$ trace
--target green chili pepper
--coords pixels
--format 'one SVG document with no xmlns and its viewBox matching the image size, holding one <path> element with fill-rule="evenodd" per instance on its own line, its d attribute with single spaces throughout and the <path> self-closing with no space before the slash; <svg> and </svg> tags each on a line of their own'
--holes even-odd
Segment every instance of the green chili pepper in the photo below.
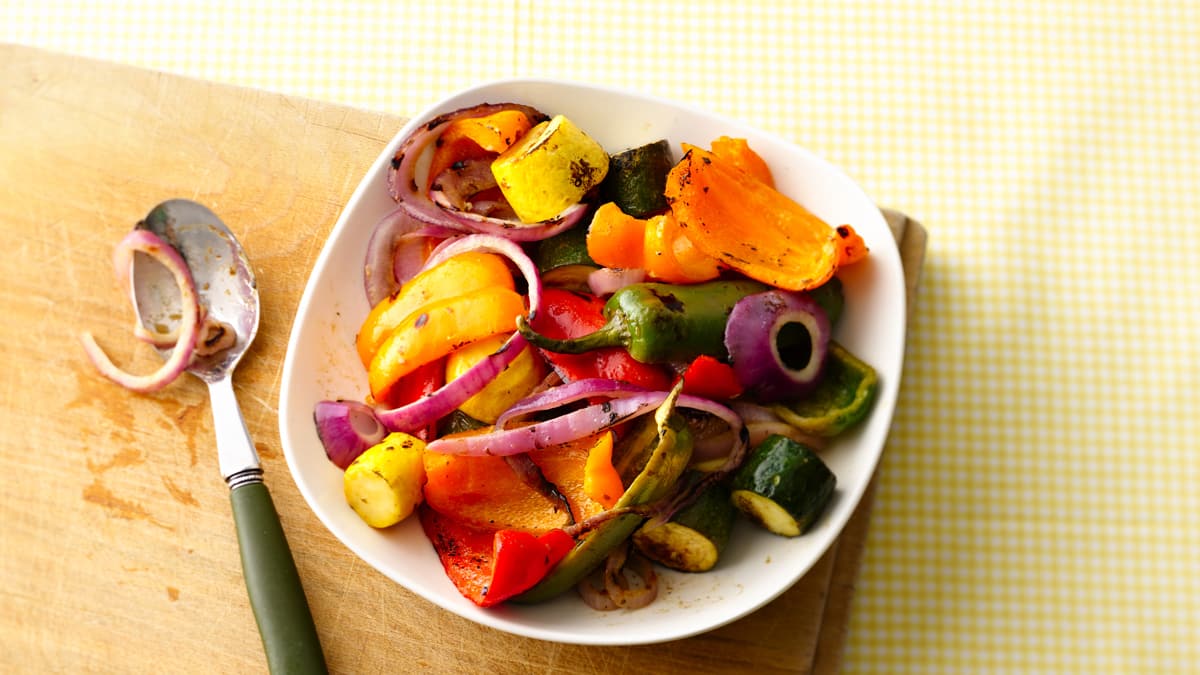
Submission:
<svg viewBox="0 0 1200 675">
<path fill-rule="evenodd" d="M 541 335 L 519 319 L 518 330 L 534 345 L 553 352 L 576 354 L 603 347 L 624 346 L 635 360 L 644 363 L 661 363 L 677 361 L 690 361 L 703 354 L 722 359 L 727 358 L 724 336 L 727 320 L 734 305 L 745 296 L 767 290 L 767 286 L 758 282 L 745 280 L 741 281 L 717 281 L 692 285 L 649 283 L 634 284 L 618 290 L 605 304 L 604 315 L 607 323 L 597 331 L 577 338 L 558 340 Z"/>
</svg>

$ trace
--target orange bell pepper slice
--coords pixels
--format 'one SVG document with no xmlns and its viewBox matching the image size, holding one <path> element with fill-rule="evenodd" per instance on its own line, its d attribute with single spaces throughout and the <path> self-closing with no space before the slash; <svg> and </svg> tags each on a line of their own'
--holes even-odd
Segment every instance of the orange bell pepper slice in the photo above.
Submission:
<svg viewBox="0 0 1200 675">
<path fill-rule="evenodd" d="M 624 494 L 625 488 L 619 474 L 612 464 L 612 455 L 614 444 L 614 434 L 609 431 L 600 435 L 589 450 L 585 466 L 583 489 L 588 496 L 608 509 L 613 508 L 619 499 Z"/>
<path fill-rule="evenodd" d="M 697 283 L 717 278 L 720 273 L 720 266 L 717 260 L 697 248 L 686 236 L 672 212 L 650 218 L 647 222 L 644 243 L 645 270 L 648 276 L 661 281 L 680 284 Z"/>
<path fill-rule="evenodd" d="M 692 146 L 668 175 L 665 196 L 686 235 L 700 250 L 750 278 L 787 290 L 800 291 L 816 288 L 830 279 L 838 267 L 840 238 L 836 230 L 795 201 L 713 153 Z"/>
<path fill-rule="evenodd" d="M 368 379 L 372 395 L 377 400 L 382 400 L 389 389 L 400 379 L 417 368 L 447 355 L 456 349 L 472 342 L 501 333 L 515 331 L 517 316 L 525 312 L 524 299 L 512 289 L 499 286 L 478 290 L 428 303 L 405 318 L 382 344 L 373 357 L 368 368 Z"/>
<path fill-rule="evenodd" d="M 380 347 L 400 324 L 416 311 L 433 301 L 491 287 L 515 288 L 512 275 L 503 258 L 495 254 L 471 251 L 454 256 L 412 278 L 399 290 L 375 305 L 362 324 L 356 338 L 356 348 L 364 367 L 368 367 Z"/>
<path fill-rule="evenodd" d="M 595 213 L 587 235 L 588 252 L 594 261 L 606 267 L 632 269 L 642 267 L 651 278 L 672 283 L 696 283 L 716 278 L 721 273 L 718 261 L 697 248 L 686 237 L 672 213 L 661 214 L 645 219 L 639 219 L 624 213 L 615 203 L 609 202 L 600 206 Z"/>
<path fill-rule="evenodd" d="M 444 171 L 460 161 L 494 156 L 502 152 L 532 128 L 532 123 L 522 111 L 506 110 L 485 116 L 461 119 L 447 125 L 436 142 L 428 174 L 430 185 Z"/>
<path fill-rule="evenodd" d="M 626 269 L 638 269 L 644 266 L 643 250 L 646 225 L 644 221 L 624 213 L 616 203 L 606 202 L 599 207 L 594 214 L 586 235 L 586 244 L 589 256 L 598 264 L 606 267 Z"/>
<path fill-rule="evenodd" d="M 769 186 L 774 187 L 773 175 L 767 163 L 754 151 L 750 148 L 746 139 L 723 136 L 711 142 L 711 150 L 713 154 L 727 160 L 735 166 Z M 685 143 L 685 151 L 689 148 Z"/>
</svg>

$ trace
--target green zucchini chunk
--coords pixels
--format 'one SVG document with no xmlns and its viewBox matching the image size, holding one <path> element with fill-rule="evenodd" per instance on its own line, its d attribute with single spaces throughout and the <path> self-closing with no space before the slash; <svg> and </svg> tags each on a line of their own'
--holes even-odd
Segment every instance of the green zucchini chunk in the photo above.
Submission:
<svg viewBox="0 0 1200 675">
<path fill-rule="evenodd" d="M 759 444 L 743 466 L 735 475 L 731 485 L 733 505 L 750 519 L 775 534 L 787 537 L 799 536 L 810 528 L 830 502 L 836 485 L 836 477 L 819 457 L 807 446 L 780 435 L 772 435 Z"/>
<path fill-rule="evenodd" d="M 588 253 L 586 240 L 587 230 L 586 226 L 576 226 L 540 241 L 535 245 L 531 257 L 540 272 L 544 274 L 556 269 L 571 266 L 587 266 L 594 269 L 598 266 Z"/>
<path fill-rule="evenodd" d="M 721 483 L 715 483 L 697 496 L 694 502 L 674 515 L 669 522 L 656 527 L 644 526 L 635 533 L 633 539 L 634 544 L 644 556 L 669 568 L 685 572 L 704 572 L 713 568 L 728 543 L 736 515 L 729 488 Z"/>
<path fill-rule="evenodd" d="M 772 409 L 780 419 L 803 432 L 822 437 L 834 437 L 865 418 L 873 405 L 878 389 L 878 376 L 873 368 L 857 358 L 838 343 L 831 341 L 820 380 L 816 388 L 802 399 L 773 405 Z"/>
<path fill-rule="evenodd" d="M 668 207 L 664 195 L 667 176 L 673 165 L 669 143 L 665 139 L 621 152 L 610 156 L 609 170 L 600 187 L 600 202 L 613 201 L 625 213 L 636 218 L 644 218 L 665 211 Z"/>
</svg>

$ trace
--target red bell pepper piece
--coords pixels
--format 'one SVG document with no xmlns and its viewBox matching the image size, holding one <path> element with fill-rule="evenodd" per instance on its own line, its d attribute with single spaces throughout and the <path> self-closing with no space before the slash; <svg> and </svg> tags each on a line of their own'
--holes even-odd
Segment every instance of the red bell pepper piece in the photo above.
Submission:
<svg viewBox="0 0 1200 675">
<path fill-rule="evenodd" d="M 524 531 L 502 530 L 495 533 L 493 548 L 493 564 L 490 582 L 480 606 L 494 606 L 527 590 L 535 585 L 572 550 L 576 541 L 562 529 L 553 529 L 538 537 Z"/>
<path fill-rule="evenodd" d="M 444 385 L 445 379 L 445 358 L 441 358 L 422 366 L 401 378 L 384 392 L 378 403 L 389 408 L 399 407 L 415 401 L 432 393 Z M 426 441 L 432 440 L 436 431 L 435 425 L 431 424 L 412 434 Z"/>
<path fill-rule="evenodd" d="M 623 347 L 606 347 L 579 354 L 563 354 L 540 349 L 542 355 L 565 381 L 593 378 L 607 378 L 654 390 L 670 389 L 671 380 L 665 368 L 635 361 Z M 579 337 L 592 333 L 604 326 L 606 322 L 603 313 L 604 301 L 593 295 L 556 288 L 545 288 L 543 292 L 543 310 L 532 320 L 532 327 L 541 334 L 554 339 L 565 339 Z"/>
<path fill-rule="evenodd" d="M 731 366 L 709 355 L 700 355 L 685 370 L 683 374 L 684 384 L 681 392 L 715 400 L 732 399 L 742 394 L 744 390 Z"/>
<path fill-rule="evenodd" d="M 575 544 L 575 540 L 562 529 L 552 529 L 539 536 L 526 532 L 511 530 L 489 530 L 472 526 L 423 506 L 419 510 L 419 516 L 424 532 L 433 545 L 450 580 L 464 597 L 482 607 L 495 606 L 534 586 L 571 551 Z"/>
</svg>

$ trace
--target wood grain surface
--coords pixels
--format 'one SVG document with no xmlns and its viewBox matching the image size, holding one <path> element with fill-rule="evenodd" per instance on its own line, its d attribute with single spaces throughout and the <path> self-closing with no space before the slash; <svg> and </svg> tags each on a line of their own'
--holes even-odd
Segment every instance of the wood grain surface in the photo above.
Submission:
<svg viewBox="0 0 1200 675">
<path fill-rule="evenodd" d="M 258 338 L 239 368 L 234 384 L 312 607 L 331 671 L 343 673 L 412 672 L 717 672 L 796 673 L 835 670 L 866 525 L 865 506 L 842 540 L 802 581 L 760 612 L 705 635 L 663 645 L 622 648 L 569 646 L 510 636 L 451 615 L 401 588 L 360 561 L 321 525 L 296 490 L 281 452 L 276 418 L 280 375 L 292 317 L 313 263 L 346 200 L 381 149 L 404 122 L 400 117 L 195 80 L 9 45 L 0 45 L 0 306 L 0 354 L 5 368 L 0 403 L 0 627 L 0 671 L 262 673 L 266 663 L 244 588 L 226 486 L 218 475 L 206 389 L 188 376 L 155 395 L 132 395 L 98 376 L 82 354 L 77 334 L 91 329 L 117 362 L 145 372 L 159 363 L 149 348 L 128 339 L 133 318 L 109 263 L 114 244 L 157 202 L 174 197 L 192 198 L 211 206 L 236 231 L 257 271 L 263 312 Z"/>
</svg>

